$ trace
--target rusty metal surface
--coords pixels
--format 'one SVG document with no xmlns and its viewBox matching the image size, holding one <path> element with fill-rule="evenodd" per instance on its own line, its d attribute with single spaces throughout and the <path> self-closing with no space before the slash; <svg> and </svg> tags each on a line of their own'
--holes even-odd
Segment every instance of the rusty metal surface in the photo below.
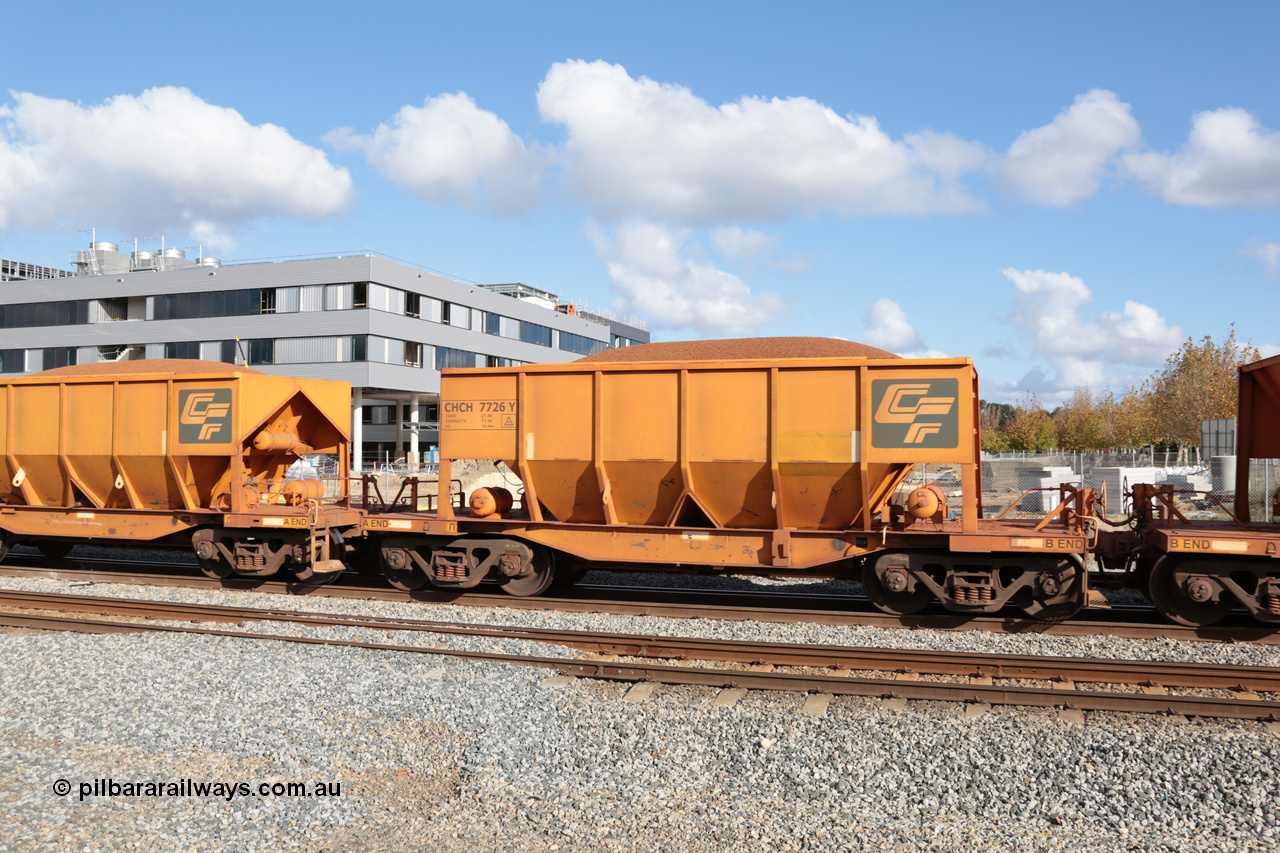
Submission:
<svg viewBox="0 0 1280 853">
<path fill-rule="evenodd" d="M 0 565 L 0 576 L 43 577 L 54 579 L 230 590 L 364 600 L 409 601 L 460 606 L 639 615 L 736 621 L 745 619 L 777 623 L 813 623 L 854 626 L 1005 633 L 1036 633 L 1051 636 L 1113 636 L 1132 639 L 1173 639 L 1181 641 L 1234 642 L 1280 645 L 1280 630 L 1256 625 L 1220 625 L 1196 628 L 1164 622 L 1110 621 L 1108 611 L 1098 611 L 1098 618 L 1054 624 L 1012 616 L 911 615 L 895 616 L 879 612 L 754 605 L 741 600 L 751 597 L 741 592 L 654 590 L 647 588 L 587 587 L 580 591 L 596 597 L 547 597 L 519 598 L 500 593 L 423 590 L 409 592 L 343 580 L 324 586 L 248 578 L 235 578 L 221 581 L 190 574 L 144 574 L 83 569 L 26 568 L 8 564 Z M 772 590 L 755 597 L 777 600 L 789 597 Z M 175 564 L 171 570 L 191 573 L 192 567 Z M 647 601 L 628 601 L 622 596 L 643 596 Z M 62 561 L 88 567 L 88 561 Z"/>
<path fill-rule="evenodd" d="M 1255 699 L 1173 696 L 1151 693 L 1121 693 L 1086 690 L 940 682 L 718 669 L 651 664 L 617 663 L 456 650 L 222 630 L 41 616 L 32 617 L 0 612 L 0 624 L 34 628 L 73 630 L 94 633 L 129 631 L 190 633 L 234 638 L 338 646 L 407 653 L 424 653 L 474 660 L 508 662 L 555 669 L 564 674 L 590 678 L 785 691 L 960 702 L 1134 712 L 1266 720 L 1280 720 L 1280 703 Z"/>
<path fill-rule="evenodd" d="M 71 594 L 7 591 L 0 590 L 0 606 L 161 619 L 228 622 L 269 621 L 313 625 L 359 627 L 526 640 L 572 646 L 583 650 L 647 658 L 714 660 L 791 666 L 984 677 L 1102 683 L 1147 683 L 1165 686 L 1234 689 L 1280 692 L 1280 668 L 1040 656 L 999 655 L 902 649 L 791 644 L 488 625 L 333 614 L 304 613 L 258 608 L 166 602 Z"/>
<path fill-rule="evenodd" d="M 165 363 L 94 365 L 0 380 L 0 475 L 11 486 L 6 514 L 0 526 L 23 535 L 111 539 L 155 538 L 156 518 L 175 519 L 167 533 L 173 533 L 197 514 L 212 510 L 249 511 L 253 503 L 278 504 L 287 467 L 301 453 L 332 453 L 340 456 L 340 482 L 345 484 L 350 386 L 343 382 L 274 376 L 223 364 L 185 361 L 162 373 Z M 19 517 L 29 512 L 34 516 L 25 526 Z M 46 511 L 63 509 L 64 518 Z"/>
<path fill-rule="evenodd" d="M 1163 552 L 1193 556 L 1230 557 L 1243 557 L 1248 556 L 1274 558 L 1280 553 L 1280 524 L 1246 528 L 1231 522 L 1197 522 L 1183 526 L 1155 528 L 1151 533 L 1153 544 Z"/>
<path fill-rule="evenodd" d="M 1245 523 L 1250 521 L 1248 486 L 1251 459 L 1274 458 L 1280 457 L 1280 436 L 1274 426 L 1280 418 L 1280 357 L 1273 356 L 1240 368 L 1236 444 L 1235 516 Z M 1270 500 L 1270 494 L 1264 498 Z"/>
<path fill-rule="evenodd" d="M 958 463 L 965 486 L 961 529 L 977 530 L 976 372 L 968 359 L 921 360 L 801 359 L 608 364 L 530 365 L 480 370 L 448 370 L 442 375 L 441 449 L 444 459 L 502 459 L 517 473 L 525 487 L 525 504 L 531 520 L 628 527 L 779 530 L 877 530 L 894 490 L 916 463 Z M 630 559 L 625 543 L 590 542 L 591 552 L 569 549 L 591 560 Z M 786 567 L 794 564 L 785 543 L 751 553 L 752 563 Z"/>
</svg>

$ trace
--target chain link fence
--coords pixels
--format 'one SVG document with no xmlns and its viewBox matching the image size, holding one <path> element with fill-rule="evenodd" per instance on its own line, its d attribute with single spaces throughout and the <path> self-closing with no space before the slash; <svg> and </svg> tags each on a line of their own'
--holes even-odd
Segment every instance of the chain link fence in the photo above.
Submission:
<svg viewBox="0 0 1280 853">
<path fill-rule="evenodd" d="M 1090 488 L 1105 496 L 1106 514 L 1114 519 L 1128 514 L 1132 508 L 1127 494 L 1136 483 L 1173 486 L 1178 493 L 1175 506 L 1190 520 L 1227 520 L 1231 516 L 1221 507 L 1234 511 L 1236 457 L 1217 457 L 1201 461 L 1192 454 L 1190 464 L 1176 453 L 1024 453 L 982 454 L 983 517 L 1037 518 L 1054 509 L 1058 501 L 1058 486 L 1063 483 Z M 1272 522 L 1272 495 L 1280 485 L 1280 459 L 1251 459 L 1248 489 L 1251 521 Z M 960 494 L 959 465 L 920 465 L 913 473 L 910 486 L 933 482 L 956 499 Z"/>
</svg>

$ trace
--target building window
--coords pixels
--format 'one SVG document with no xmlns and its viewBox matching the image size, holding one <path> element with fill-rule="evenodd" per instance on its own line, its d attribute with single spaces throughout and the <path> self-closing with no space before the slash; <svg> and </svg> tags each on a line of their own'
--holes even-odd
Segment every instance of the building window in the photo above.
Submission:
<svg viewBox="0 0 1280 853">
<path fill-rule="evenodd" d="M 331 284 L 325 285 L 324 310 L 348 310 L 353 308 L 353 300 L 355 287 L 354 283 L 344 283 L 342 284 Z"/>
<path fill-rule="evenodd" d="M 76 347 L 53 347 L 44 349 L 43 356 L 43 369 L 72 366 L 76 364 Z"/>
<path fill-rule="evenodd" d="M 362 407 L 362 423 L 373 425 L 383 425 L 389 423 L 389 407 L 385 405 L 377 405 L 367 404 Z"/>
<path fill-rule="evenodd" d="M 435 365 L 437 370 L 445 368 L 474 368 L 477 364 L 477 354 L 472 352 L 442 347 L 436 347 Z"/>
<path fill-rule="evenodd" d="M 199 359 L 200 355 L 200 343 L 197 341 L 170 342 L 165 344 L 165 358 L 195 359 Z"/>
<path fill-rule="evenodd" d="M 352 352 L 351 361 L 363 362 L 367 360 L 367 335 L 352 335 Z"/>
<path fill-rule="evenodd" d="M 379 405 L 367 404 L 362 407 L 362 422 L 366 424 L 375 425 L 385 425 L 391 423 L 391 417 L 392 409 L 390 405 L 383 404 Z"/>
<path fill-rule="evenodd" d="M 502 316 L 493 312 L 485 312 L 484 328 L 486 333 L 492 335 L 501 335 Z"/>
<path fill-rule="evenodd" d="M 25 371 L 25 350 L 21 349 L 9 349 L 7 350 L 0 350 L 0 373 L 21 373 Z"/>
<path fill-rule="evenodd" d="M 195 319 L 226 316 L 245 316 L 263 313 L 263 295 L 259 288 L 232 291 L 214 291 L 199 293 L 166 294 L 155 297 L 155 319 L 161 320 L 176 319 Z M 275 303 L 273 294 L 271 302 L 273 312 Z"/>
<path fill-rule="evenodd" d="M 123 321 L 127 319 L 128 298 L 124 297 L 98 299 L 98 322 L 106 322 Z"/>
<path fill-rule="evenodd" d="M 20 304 L 0 306 L 0 328 L 19 328 L 61 325 L 75 325 L 88 323 L 89 300 L 66 301 Z"/>
<path fill-rule="evenodd" d="M 260 291 L 260 302 L 259 313 L 266 314 L 274 314 L 276 311 L 276 290 L 273 288 L 265 288 Z"/>
<path fill-rule="evenodd" d="M 268 365 L 273 363 L 274 345 L 274 339 L 254 339 L 246 341 L 248 356 L 248 365 Z"/>
<path fill-rule="evenodd" d="M 352 298 L 352 308 L 366 308 L 368 305 L 368 282 L 355 282 L 352 286 L 353 295 Z"/>
<path fill-rule="evenodd" d="M 608 348 L 605 343 L 588 337 L 571 334 L 562 331 L 559 336 L 560 341 L 559 348 L 564 351 L 572 352 L 584 355 L 592 355 Z"/>
<path fill-rule="evenodd" d="M 414 342 L 405 342 L 405 363 L 407 366 L 418 367 L 422 367 L 422 354 L 423 344 Z"/>
<path fill-rule="evenodd" d="M 523 342 L 535 344 L 548 347 L 552 344 L 550 327 L 542 326 L 525 321 L 521 321 L 521 327 L 520 338 Z"/>
<path fill-rule="evenodd" d="M 451 320 L 451 303 L 442 300 L 441 307 L 441 318 L 440 322 L 444 324 L 450 324 Z"/>
<path fill-rule="evenodd" d="M 517 366 L 523 363 L 519 360 L 495 356 L 485 356 L 485 367 L 510 367 Z"/>
<path fill-rule="evenodd" d="M 406 292 L 405 299 L 405 315 L 411 317 L 420 318 L 421 302 L 421 295 L 416 293 Z"/>
</svg>

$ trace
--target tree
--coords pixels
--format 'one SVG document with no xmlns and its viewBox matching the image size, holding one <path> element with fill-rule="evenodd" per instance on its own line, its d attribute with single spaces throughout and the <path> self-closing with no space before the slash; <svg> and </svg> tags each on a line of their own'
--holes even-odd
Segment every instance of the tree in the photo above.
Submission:
<svg viewBox="0 0 1280 853">
<path fill-rule="evenodd" d="M 983 451 L 994 453 L 1004 452 L 1010 449 L 1003 428 L 1005 423 L 1014 416 L 1015 410 L 1012 405 L 999 403 L 990 403 L 986 401 L 979 400 L 979 420 L 980 444 Z"/>
<path fill-rule="evenodd" d="M 1115 402 L 1111 410 L 1107 426 L 1108 445 L 1112 447 L 1135 449 L 1155 443 L 1158 439 L 1158 431 L 1155 425 L 1152 384 L 1152 379 L 1147 379 L 1142 385 L 1129 387 L 1121 398 Z"/>
<path fill-rule="evenodd" d="M 1154 377 L 1152 400 L 1154 426 L 1159 438 L 1179 445 L 1181 455 L 1187 446 L 1199 446 L 1201 419 L 1234 417 L 1237 409 L 1239 367 L 1261 358 L 1259 350 L 1248 343 L 1237 343 L 1233 324 L 1229 337 L 1219 345 L 1206 335 L 1199 344 L 1188 338 L 1179 350 L 1169 356 L 1162 371 Z"/>
<path fill-rule="evenodd" d="M 1002 432 L 1010 450 L 1039 451 L 1054 447 L 1055 439 L 1053 419 L 1033 393 L 1028 392 L 1027 397 L 1016 406 L 1013 417 L 1005 423 Z"/>
<path fill-rule="evenodd" d="M 1101 450 L 1111 446 L 1108 426 L 1112 409 L 1115 404 L 1112 394 L 1095 396 L 1086 385 L 1075 389 L 1070 399 L 1052 414 L 1057 446 L 1061 449 L 1069 451 Z"/>
</svg>

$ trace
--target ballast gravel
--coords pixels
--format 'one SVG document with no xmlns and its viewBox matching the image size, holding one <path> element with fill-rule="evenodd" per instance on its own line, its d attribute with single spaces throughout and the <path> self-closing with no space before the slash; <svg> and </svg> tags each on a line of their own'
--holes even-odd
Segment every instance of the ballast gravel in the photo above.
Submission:
<svg viewBox="0 0 1280 853">
<path fill-rule="evenodd" d="M 1272 850 L 1280 846 L 1280 736 L 1261 723 L 1097 713 L 1072 722 L 1053 709 L 997 708 L 968 719 L 960 705 L 912 701 L 900 712 L 877 700 L 835 696 L 822 717 L 802 714 L 803 695 L 752 691 L 735 704 L 716 705 L 714 688 L 661 687 L 643 703 L 623 701 L 630 685 L 583 680 L 545 687 L 550 671 L 448 657 L 192 635 L 13 632 L 0 637 L 0 851 L 79 850 L 698 851 L 1019 850 Z M 0 578 L 3 587 L 409 618 L 807 642 L 1280 665 L 1272 647 L 721 622 L 421 605 Z M 567 650 L 537 644 L 413 633 L 254 623 L 232 629 L 568 657 Z M 339 786 L 338 796 L 283 796 L 287 784 Z M 192 794 L 194 783 L 226 785 L 221 793 Z M 54 793 L 58 779 L 70 784 L 70 794 Z"/>
</svg>

